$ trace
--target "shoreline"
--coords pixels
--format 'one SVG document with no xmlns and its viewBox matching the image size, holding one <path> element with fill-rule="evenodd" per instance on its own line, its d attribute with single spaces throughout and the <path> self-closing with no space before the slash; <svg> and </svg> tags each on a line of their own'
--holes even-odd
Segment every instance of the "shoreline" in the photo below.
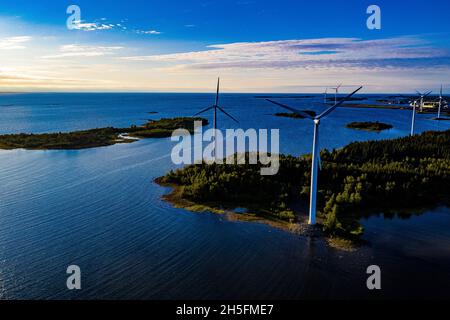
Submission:
<svg viewBox="0 0 450 320">
<path fill-rule="evenodd" d="M 402 106 L 400 105 L 385 105 L 367 104 L 359 103 L 351 104 L 347 103 L 340 106 L 338 107 L 341 108 L 351 108 L 372 109 L 376 109 L 397 110 L 407 110 L 412 111 L 412 107 L 407 105 Z M 417 114 L 435 114 L 437 113 L 437 109 L 425 109 L 421 112 L 417 111 Z M 445 108 L 442 112 L 442 115 L 450 115 L 450 110 L 445 110 Z"/>
<path fill-rule="evenodd" d="M 318 234 L 319 238 L 328 239 L 330 245 L 342 249 L 356 248 L 358 243 L 363 242 L 364 228 L 361 224 L 361 219 L 371 215 L 383 214 L 387 217 L 395 215 L 407 217 L 420 213 L 419 209 L 424 207 L 431 208 L 440 203 L 450 203 L 449 195 L 443 191 L 448 180 L 450 171 L 448 153 L 450 130 L 425 132 L 419 135 L 379 141 L 354 142 L 340 149 L 322 152 L 322 181 L 320 194 L 322 198 L 318 208 L 317 229 L 322 227 Z M 170 172 L 153 180 L 159 185 L 172 188 L 161 198 L 176 207 L 195 212 L 209 212 L 223 214 L 230 220 L 253 222 L 261 222 L 297 234 L 307 236 L 311 228 L 307 223 L 306 206 L 309 193 L 309 178 L 304 174 L 310 170 L 310 160 L 309 156 L 297 157 L 281 154 L 280 163 L 280 174 L 272 181 L 259 174 L 259 168 L 254 166 L 240 166 L 236 164 L 232 167 L 213 164 L 192 165 Z M 423 191 L 413 198 L 411 191 L 417 189 Z M 218 190 L 229 190 L 224 193 Z"/>
<path fill-rule="evenodd" d="M 337 236 L 327 235 L 322 229 L 321 218 L 317 217 L 318 223 L 314 226 L 310 226 L 307 221 L 307 217 L 302 215 L 297 215 L 297 221 L 291 222 L 285 220 L 277 219 L 268 215 L 262 215 L 249 212 L 239 213 L 227 208 L 217 208 L 221 205 L 214 203 L 198 203 L 185 199 L 180 195 L 184 187 L 171 183 L 162 183 L 158 177 L 153 182 L 162 187 L 171 188 L 170 192 L 164 194 L 161 198 L 175 208 L 183 209 L 197 214 L 204 213 L 210 213 L 223 216 L 229 222 L 235 222 L 258 223 L 267 225 L 273 228 L 294 234 L 299 236 L 319 238 L 325 241 L 327 245 L 335 249 L 349 252 L 353 252 L 359 249 L 362 245 L 362 241 L 357 241 L 342 237 Z"/>
<path fill-rule="evenodd" d="M 148 138 L 169 138 L 175 129 L 183 129 L 187 130 L 192 134 L 194 130 L 194 121 L 201 121 L 203 126 L 208 125 L 208 120 L 203 118 L 181 117 L 176 118 L 164 118 L 157 120 L 152 120 L 140 126 L 133 125 L 128 128 L 119 128 L 109 127 L 75 131 L 69 132 L 28 134 L 24 133 L 14 134 L 6 134 L 0 135 L 0 150 L 12 150 L 16 149 L 35 150 L 77 150 L 109 146 L 121 143 L 131 143 Z"/>
</svg>

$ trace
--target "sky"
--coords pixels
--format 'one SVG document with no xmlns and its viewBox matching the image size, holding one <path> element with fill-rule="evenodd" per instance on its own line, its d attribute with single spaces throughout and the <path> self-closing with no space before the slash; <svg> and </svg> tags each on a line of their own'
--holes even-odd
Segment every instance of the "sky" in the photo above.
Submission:
<svg viewBox="0 0 450 320">
<path fill-rule="evenodd" d="M 206 92 L 214 90 L 216 78 L 220 76 L 223 92 L 278 92 L 283 93 L 324 92 L 325 88 L 343 84 L 342 90 L 347 91 L 362 84 L 366 93 L 407 93 L 416 90 L 438 90 L 442 83 L 445 92 L 450 92 L 450 2 L 446 0 L 372 0 L 311 1 L 297 0 L 255 1 L 249 0 L 186 0 L 182 1 L 122 0 L 107 1 L 103 0 L 1 0 L 0 8 L 0 92 Z M 377 5 L 381 11 L 381 29 L 368 29 L 366 22 L 371 15 L 366 12 L 370 5 Z M 80 7 L 80 18 L 66 12 L 71 4 Z"/>
</svg>

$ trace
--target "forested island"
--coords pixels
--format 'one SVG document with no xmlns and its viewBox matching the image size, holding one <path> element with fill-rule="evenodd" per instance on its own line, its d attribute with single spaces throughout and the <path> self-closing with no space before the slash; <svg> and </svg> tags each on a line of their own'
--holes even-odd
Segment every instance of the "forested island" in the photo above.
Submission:
<svg viewBox="0 0 450 320">
<path fill-rule="evenodd" d="M 113 145 L 117 143 L 127 143 L 137 141 L 132 137 L 141 138 L 159 138 L 170 137 L 173 131 L 177 129 L 186 129 L 193 134 L 194 128 L 194 121 L 202 121 L 202 125 L 208 125 L 208 120 L 201 118 L 180 117 L 176 118 L 166 118 L 158 120 L 151 120 L 141 126 L 132 125 L 130 128 L 115 128 L 111 127 L 61 133 L 27 134 L 16 134 L 0 135 L 0 149 L 14 149 L 21 148 L 33 150 L 70 149 L 81 149 Z"/>
<path fill-rule="evenodd" d="M 306 118 L 296 113 L 286 113 L 282 112 L 280 113 L 276 113 L 275 116 L 280 117 L 285 117 L 297 119 L 302 119 Z M 302 111 L 309 115 L 313 117 L 317 116 L 316 115 L 316 112 L 312 110 L 304 110 Z"/>
<path fill-rule="evenodd" d="M 420 135 L 390 140 L 359 142 L 352 143 L 340 149 L 331 151 L 325 150 L 321 151 L 322 169 L 319 174 L 318 195 L 318 222 L 323 231 L 329 238 L 345 239 L 356 242 L 364 232 L 359 220 L 363 217 L 373 214 L 383 214 L 387 216 L 398 214 L 405 217 L 418 212 L 423 208 L 450 203 L 448 188 L 450 184 L 450 130 L 443 132 L 426 132 Z M 280 155 L 280 171 L 274 176 L 260 176 L 260 165 L 225 165 L 211 164 L 191 165 L 156 179 L 159 184 L 173 187 L 172 192 L 164 197 L 174 205 L 196 211 L 232 212 L 235 207 L 246 208 L 248 213 L 239 215 L 244 220 L 258 220 L 277 224 L 290 229 L 300 230 L 295 225 L 305 225 L 310 191 L 310 171 L 311 155 L 299 156 Z"/>
<path fill-rule="evenodd" d="M 347 128 L 351 129 L 362 130 L 379 132 L 385 130 L 391 129 L 394 127 L 393 126 L 389 124 L 383 123 L 376 121 L 378 122 L 352 122 L 346 125 Z"/>
</svg>

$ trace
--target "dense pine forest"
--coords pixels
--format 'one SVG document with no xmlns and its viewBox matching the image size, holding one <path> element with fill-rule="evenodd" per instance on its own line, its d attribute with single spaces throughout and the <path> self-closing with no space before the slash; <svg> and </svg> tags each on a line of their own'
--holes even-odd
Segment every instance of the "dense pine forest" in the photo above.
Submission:
<svg viewBox="0 0 450 320">
<path fill-rule="evenodd" d="M 364 216 L 383 213 L 388 216 L 393 214 L 408 215 L 424 207 L 437 205 L 442 202 L 449 203 L 450 175 L 450 130 L 443 132 L 426 132 L 420 135 L 391 140 L 360 142 L 355 142 L 343 148 L 331 151 L 325 150 L 321 151 L 322 169 L 319 174 L 318 201 L 319 220 L 326 232 L 330 234 L 351 237 L 359 237 L 364 232 L 358 220 Z M 260 165 L 225 165 L 211 164 L 191 165 L 179 170 L 170 172 L 165 176 L 157 179 L 158 183 L 175 186 L 182 198 L 200 204 L 206 204 L 211 207 L 223 207 L 228 208 L 245 207 L 264 216 L 293 222 L 299 219 L 299 211 L 306 214 L 309 199 L 311 155 L 296 157 L 281 154 L 279 174 L 272 176 L 260 176 Z M 301 210 L 293 209 L 300 207 L 307 208 Z"/>
</svg>

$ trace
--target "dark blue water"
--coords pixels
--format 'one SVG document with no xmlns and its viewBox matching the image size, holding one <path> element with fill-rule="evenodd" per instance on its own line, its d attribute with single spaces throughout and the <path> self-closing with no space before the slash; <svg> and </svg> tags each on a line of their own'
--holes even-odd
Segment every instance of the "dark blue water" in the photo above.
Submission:
<svg viewBox="0 0 450 320">
<path fill-rule="evenodd" d="M 118 298 L 122 299 L 223 298 L 375 298 L 382 297 L 417 298 L 450 297 L 450 208 L 440 207 L 409 219 L 374 217 L 363 221 L 366 230 L 365 237 L 371 244 L 356 252 L 348 253 L 329 248 L 319 239 L 312 239 L 291 234 L 260 224 L 225 221 L 222 217 L 212 214 L 198 214 L 174 208 L 159 199 L 169 190 L 153 183 L 153 179 L 176 167 L 171 163 L 170 154 L 173 143 L 168 139 L 147 139 L 134 143 L 77 151 L 0 151 L 0 299 L 45 298 Z M 107 126 L 127 126 L 162 117 L 189 116 L 212 103 L 213 96 L 204 94 L 0 94 L 0 133 L 67 131 Z M 398 110 L 338 109 L 321 126 L 321 146 L 329 148 L 340 147 L 354 140 L 383 139 L 408 135 L 411 112 Z M 310 151 L 313 126 L 308 122 L 270 116 L 280 110 L 253 95 L 228 95 L 222 97 L 222 105 L 239 119 L 241 128 L 280 128 L 281 152 L 299 155 Z M 381 121 L 393 124 L 395 129 L 379 133 L 354 131 L 344 128 L 347 122 L 360 120 Z M 366 290 L 366 267 L 373 263 L 382 268 L 382 291 L 375 293 Z M 80 265 L 82 272 L 82 291 L 73 292 L 66 289 L 66 267 L 72 264 Z M 450 124 L 430 120 L 430 116 L 418 115 L 417 131 L 449 129 Z M 319 110 L 322 97 L 311 100 L 279 99 L 296 107 Z M 226 118 L 220 117 L 219 128 L 233 128 L 238 126 Z"/>
</svg>

